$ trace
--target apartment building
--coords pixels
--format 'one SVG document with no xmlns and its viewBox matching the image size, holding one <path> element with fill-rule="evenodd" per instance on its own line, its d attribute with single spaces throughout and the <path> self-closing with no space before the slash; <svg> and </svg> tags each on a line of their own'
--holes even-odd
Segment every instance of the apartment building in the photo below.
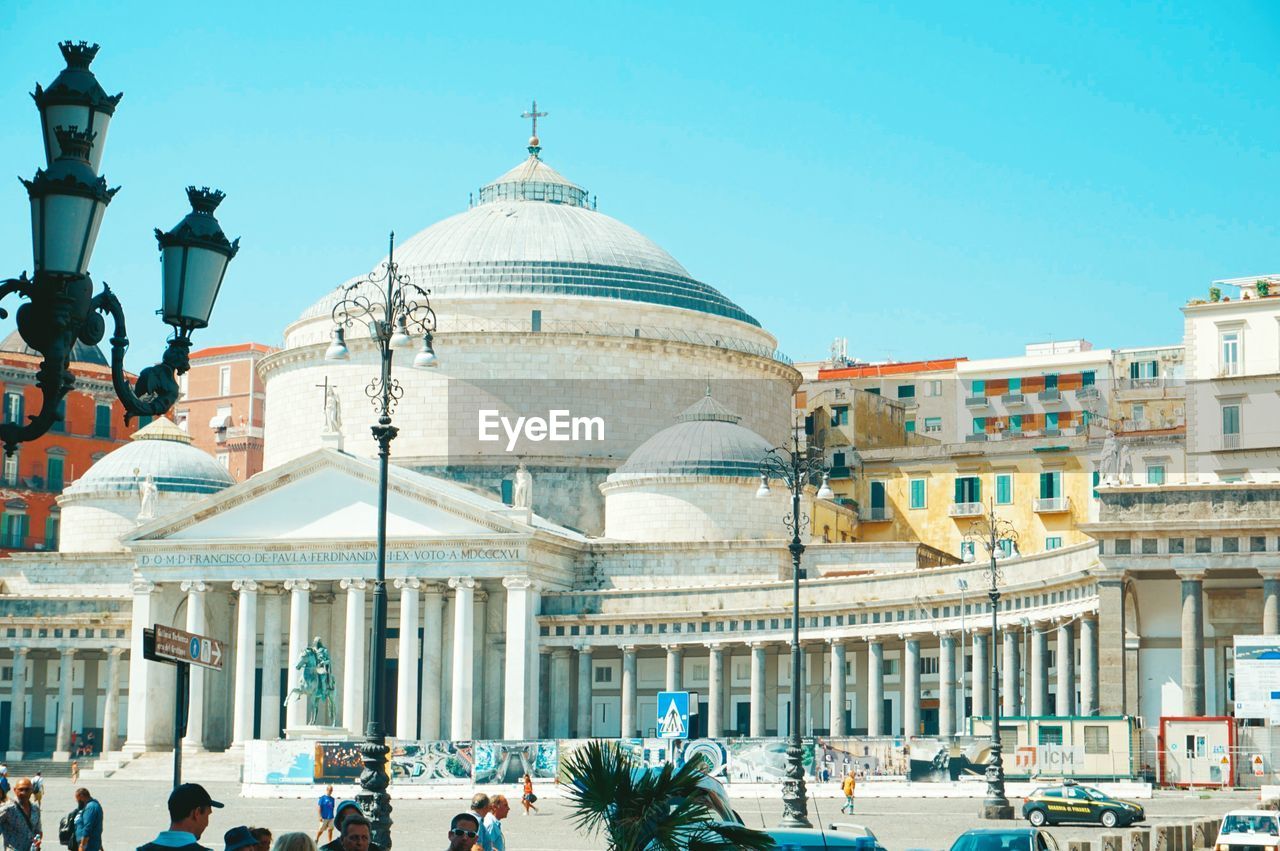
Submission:
<svg viewBox="0 0 1280 851">
<path fill-rule="evenodd" d="M 1280 274 L 1215 281 L 1206 300 L 1194 299 L 1183 307 L 1186 362 L 1186 411 L 1189 463 L 1198 483 L 1250 481 L 1280 482 L 1280 394 L 1276 394 L 1280 365 Z"/>
<path fill-rule="evenodd" d="M 903 407 L 902 427 L 905 432 L 918 434 L 937 440 L 955 429 L 958 389 L 956 374 L 957 365 L 965 358 L 942 358 L 929 360 L 867 364 L 832 365 L 817 370 L 815 380 L 805 386 L 844 386 L 895 401 Z"/>
<path fill-rule="evenodd" d="M 101 349 L 76 342 L 69 367 L 77 383 L 60 404 L 61 417 L 44 437 L 21 446 L 11 455 L 3 456 L 0 478 L 0 499 L 4 499 L 0 522 L 0 552 L 32 550 L 56 550 L 60 534 L 61 514 L 56 500 L 63 490 L 110 450 L 124 444 L 140 424 L 136 419 L 125 425 L 123 408 L 114 394 L 109 363 Z M 0 343 L 0 380 L 3 384 L 3 414 L 5 422 L 23 422 L 40 410 L 43 395 L 35 383 L 35 373 L 44 358 L 26 345 L 16 330 Z"/>
<path fill-rule="evenodd" d="M 191 369 L 180 378 L 180 398 L 174 409 L 175 422 L 192 436 L 192 445 L 211 454 L 240 482 L 263 470 L 263 430 L 265 407 L 264 387 L 257 370 L 258 362 L 276 349 L 259 343 L 242 343 L 233 345 L 205 348 L 191 354 Z"/>
</svg>

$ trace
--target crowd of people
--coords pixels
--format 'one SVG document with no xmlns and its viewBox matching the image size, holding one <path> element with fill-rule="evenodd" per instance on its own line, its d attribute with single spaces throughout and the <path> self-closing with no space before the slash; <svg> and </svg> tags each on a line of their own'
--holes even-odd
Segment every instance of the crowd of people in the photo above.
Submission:
<svg viewBox="0 0 1280 851">
<path fill-rule="evenodd" d="M 268 828 L 239 825 L 224 831 L 222 851 L 386 851 L 372 839 L 372 826 L 354 800 L 335 801 L 331 785 L 318 800 L 319 828 L 315 836 L 297 831 L 274 837 Z M 45 846 L 45 829 L 40 808 L 45 782 L 39 773 L 10 785 L 6 768 L 0 765 L 0 791 L 5 797 L 0 806 L 0 851 L 54 851 L 54 845 Z M 168 798 L 169 827 L 136 851 L 213 851 L 201 843 L 215 809 L 224 808 L 200 784 L 188 783 L 175 787 Z M 511 804 L 505 795 L 474 794 L 470 810 L 454 815 L 447 831 L 448 851 L 507 851 L 501 824 L 511 813 Z M 76 808 L 63 817 L 57 825 L 57 844 L 68 851 L 102 851 L 104 809 L 85 787 L 75 789 Z M 525 815 L 537 814 L 531 776 L 524 775 L 521 800 Z"/>
</svg>

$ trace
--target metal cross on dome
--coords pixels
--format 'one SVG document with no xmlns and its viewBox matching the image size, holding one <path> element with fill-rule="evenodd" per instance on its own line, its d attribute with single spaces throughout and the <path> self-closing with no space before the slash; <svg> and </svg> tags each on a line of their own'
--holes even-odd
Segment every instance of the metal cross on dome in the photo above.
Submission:
<svg viewBox="0 0 1280 851">
<path fill-rule="evenodd" d="M 537 123 L 539 117 L 545 117 L 549 114 L 546 112 L 539 112 L 537 106 L 536 99 L 532 101 L 531 111 L 522 112 L 521 117 L 525 119 L 532 119 L 532 136 L 537 138 Z"/>
</svg>

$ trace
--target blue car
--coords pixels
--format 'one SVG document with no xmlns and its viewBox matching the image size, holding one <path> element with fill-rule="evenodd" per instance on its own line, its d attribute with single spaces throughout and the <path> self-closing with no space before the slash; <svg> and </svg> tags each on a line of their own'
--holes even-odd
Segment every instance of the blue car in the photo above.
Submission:
<svg viewBox="0 0 1280 851">
<path fill-rule="evenodd" d="M 1038 828 L 1002 828 L 969 830 L 956 839 L 950 847 L 950 851 L 1059 851 L 1059 845 L 1050 834 Z"/>
</svg>

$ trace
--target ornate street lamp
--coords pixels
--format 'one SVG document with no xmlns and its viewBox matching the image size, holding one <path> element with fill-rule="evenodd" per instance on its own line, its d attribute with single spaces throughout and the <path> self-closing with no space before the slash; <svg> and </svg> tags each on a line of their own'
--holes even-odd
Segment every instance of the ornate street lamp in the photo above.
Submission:
<svg viewBox="0 0 1280 851">
<path fill-rule="evenodd" d="M 801 530 L 807 526 L 809 518 L 801 512 L 801 497 L 806 487 L 820 477 L 821 483 L 816 495 L 820 499 L 832 499 L 834 495 L 828 484 L 828 475 L 822 452 L 813 446 L 802 446 L 802 427 L 795 427 L 792 433 L 791 447 L 775 447 L 766 454 L 760 465 L 760 486 L 756 493 L 756 498 L 767 498 L 770 494 L 770 479 L 781 479 L 792 494 L 792 511 L 783 521 L 793 536 L 788 547 L 793 561 L 791 665 L 791 718 L 785 777 L 783 784 L 783 815 L 779 826 L 790 828 L 808 828 L 812 826 L 807 815 L 807 800 L 803 761 L 803 748 L 800 729 L 802 717 L 801 708 L 802 657 L 799 636 L 800 611 L 799 598 L 800 581 L 803 575 L 800 563 L 805 547 L 801 539 Z"/>
<path fill-rule="evenodd" d="M 990 581 L 988 596 L 991 602 L 992 625 L 991 644 L 989 649 L 990 667 L 991 736 L 990 757 L 986 770 L 987 792 L 980 815 L 984 819 L 1008 820 L 1014 818 L 1014 811 L 1006 795 L 999 725 L 1001 715 L 998 655 L 999 645 L 998 613 L 1001 596 L 998 584 L 1002 574 L 997 560 L 1015 552 L 1018 535 L 1011 522 L 997 516 L 992 502 L 986 515 L 972 522 L 964 540 L 975 546 L 979 544 L 986 550 L 989 560 L 988 573 Z"/>
<path fill-rule="evenodd" d="M 228 241 L 213 214 L 224 195 L 214 189 L 187 187 L 192 212 L 168 233 L 155 230 L 162 254 L 162 318 L 175 329 L 160 363 L 143 370 L 130 388 L 122 362 L 129 344 L 122 305 L 106 284 L 95 297 L 88 269 L 105 210 L 116 193 L 97 173 L 107 126 L 122 95 L 107 96 L 88 67 L 99 46 L 64 41 L 60 46 L 68 66 L 47 90 L 38 86 L 33 96 L 40 111 L 47 162 L 25 185 L 31 206 L 34 273 L 0 281 L 0 300 L 15 292 L 29 301 L 17 308 L 17 328 L 24 341 L 43 356 L 36 383 L 42 392 L 41 410 L 26 423 L 0 423 L 0 441 L 9 455 L 22 443 L 39 438 L 57 422 L 59 404 L 75 384 L 68 366 L 76 341 L 95 346 L 105 335 L 104 313 L 111 316 L 115 330 L 111 339 L 113 386 L 126 411 L 126 423 L 132 416 L 154 416 L 168 411 L 180 395 L 175 374 L 187 372 L 192 331 L 206 327 L 229 262 L 238 251 L 238 240 Z M 7 311 L 0 309 L 0 319 L 7 318 Z"/>
<path fill-rule="evenodd" d="M 372 842 L 387 850 L 391 847 L 391 807 L 388 789 L 384 680 L 387 641 L 386 536 L 390 444 L 399 431 L 392 423 L 392 414 L 404 388 L 391 376 L 394 351 L 414 348 L 413 333 L 422 335 L 422 347 L 412 362 L 415 368 L 429 368 L 438 365 L 432 342 L 437 320 L 430 305 L 429 292 L 410 282 L 409 276 L 400 274 L 394 259 L 394 232 L 390 235 L 388 260 L 368 276 L 347 286 L 332 313 L 335 325 L 324 359 L 343 362 L 351 357 L 345 340 L 346 330 L 359 323 L 366 326 L 381 363 L 381 372 L 364 389 L 379 417 L 371 432 L 379 447 L 379 495 L 376 548 L 377 558 L 373 594 L 373 637 L 368 678 L 366 738 L 361 748 L 364 769 L 360 776 L 361 793 L 356 798 L 372 826 Z"/>
</svg>

